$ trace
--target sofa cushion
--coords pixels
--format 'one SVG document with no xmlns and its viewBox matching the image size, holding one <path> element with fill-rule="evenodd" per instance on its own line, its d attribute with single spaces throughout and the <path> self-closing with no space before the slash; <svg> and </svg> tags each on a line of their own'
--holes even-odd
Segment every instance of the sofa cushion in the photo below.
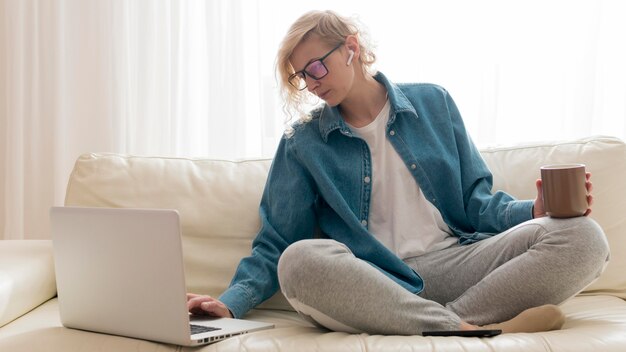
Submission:
<svg viewBox="0 0 626 352">
<path fill-rule="evenodd" d="M 258 207 L 271 161 L 267 159 L 238 161 L 232 161 L 130 156 L 113 154 L 86 154 L 79 158 L 70 177 L 65 204 L 70 206 L 157 208 L 177 209 L 181 217 L 187 286 L 189 291 L 217 296 L 226 289 L 241 257 L 249 255 L 252 241 L 260 227 Z M 534 182 L 539 176 L 539 168 L 542 164 L 584 162 L 593 174 L 595 205 L 592 215 L 606 231 L 612 250 L 612 259 L 604 274 L 587 292 L 611 294 L 626 298 L 626 276 L 621 275 L 626 269 L 626 245 L 624 238 L 626 231 L 626 218 L 621 214 L 626 207 L 626 186 L 622 180 L 626 177 L 626 145 L 615 138 L 595 137 L 568 142 L 531 144 L 481 150 L 484 158 L 494 174 L 494 189 L 503 189 L 520 198 L 534 198 L 536 194 Z M 292 309 L 279 292 L 261 307 L 281 309 Z"/>
<path fill-rule="evenodd" d="M 505 351 L 509 352 L 560 351 L 595 351 L 602 352 L 623 351 L 626 344 L 626 302 L 614 297 L 597 295 L 592 297 L 576 297 L 561 306 L 567 320 L 562 330 L 530 334 L 505 334 L 492 338 L 483 339 L 454 337 L 390 336 L 330 332 L 313 327 L 293 312 L 262 310 L 252 310 L 249 319 L 274 323 L 276 328 L 233 337 L 220 342 L 202 347 L 180 347 L 85 331 L 62 328 L 59 316 L 57 299 L 52 299 L 25 316 L 0 329 L 0 351 L 21 352 L 67 351 L 143 351 L 147 352 L 184 351 L 194 352 L 243 351 L 283 351 L 287 352 L 324 351 L 342 352 L 355 351 Z"/>
<path fill-rule="evenodd" d="M 258 208 L 271 160 L 267 159 L 236 161 L 210 160 L 179 158 L 145 157 L 110 154 L 92 154 L 80 155 L 70 176 L 65 202 L 66 206 L 76 206 L 177 209 L 181 218 L 185 271 L 188 292 L 217 296 L 226 289 L 241 258 L 250 254 L 251 242 L 260 227 Z M 263 307 L 278 309 L 292 309 L 279 291 L 275 297 L 264 303 Z"/>
<path fill-rule="evenodd" d="M 89 351 L 134 352 L 138 351 L 145 352 L 171 352 L 180 351 L 180 347 L 178 346 L 112 335 L 89 332 L 75 329 L 64 328 L 61 323 L 58 307 L 58 301 L 55 297 L 41 305 L 28 314 L 16 320 L 0 329 L 0 351 L 7 352 L 53 352 L 78 351 L 85 352 Z"/>
<path fill-rule="evenodd" d="M 1 240 L 0 245 L 0 327 L 26 313 L 56 295 L 56 285 L 51 242 L 47 240 Z"/>
</svg>

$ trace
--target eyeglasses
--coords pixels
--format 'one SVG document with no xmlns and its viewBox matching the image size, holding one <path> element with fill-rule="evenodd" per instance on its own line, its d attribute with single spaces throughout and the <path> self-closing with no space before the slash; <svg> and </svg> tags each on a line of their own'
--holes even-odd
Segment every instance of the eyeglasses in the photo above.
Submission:
<svg viewBox="0 0 626 352">
<path fill-rule="evenodd" d="M 310 62 L 305 66 L 303 70 L 295 72 L 289 76 L 288 80 L 290 84 L 294 87 L 299 90 L 303 90 L 307 88 L 306 77 L 307 75 L 315 80 L 318 80 L 324 77 L 329 73 L 328 69 L 323 62 L 326 58 L 336 50 L 341 47 L 345 43 L 340 43 L 321 58 L 315 60 Z"/>
</svg>

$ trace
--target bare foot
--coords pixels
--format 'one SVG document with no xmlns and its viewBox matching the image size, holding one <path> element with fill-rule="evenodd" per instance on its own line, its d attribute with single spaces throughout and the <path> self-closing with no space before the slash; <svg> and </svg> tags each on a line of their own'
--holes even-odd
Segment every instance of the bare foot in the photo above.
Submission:
<svg viewBox="0 0 626 352">
<path fill-rule="evenodd" d="M 505 333 L 527 332 L 527 333 L 557 330 L 561 328 L 565 321 L 565 316 L 557 305 L 544 305 L 525 310 L 515 317 L 510 320 L 503 322 L 484 326 L 485 329 L 501 329 Z"/>
</svg>

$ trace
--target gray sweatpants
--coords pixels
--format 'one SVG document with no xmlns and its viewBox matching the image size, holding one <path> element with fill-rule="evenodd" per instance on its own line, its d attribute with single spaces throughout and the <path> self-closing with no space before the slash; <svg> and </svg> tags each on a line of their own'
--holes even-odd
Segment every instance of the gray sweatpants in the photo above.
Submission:
<svg viewBox="0 0 626 352">
<path fill-rule="evenodd" d="M 288 247 L 279 260 L 278 275 L 282 292 L 294 308 L 304 317 L 314 324 L 331 330 L 355 333 L 413 335 L 429 330 L 458 330 L 462 320 L 475 325 L 482 325 L 506 321 L 529 308 L 546 304 L 559 304 L 578 293 L 601 274 L 609 257 L 609 249 L 604 233 L 597 223 L 587 217 L 556 219 L 546 217 L 528 221 L 488 239 L 466 246 L 459 245 L 404 260 L 424 279 L 425 289 L 418 295 L 412 294 L 367 263 L 355 257 L 346 246 L 333 240 L 319 239 L 299 241 Z"/>
</svg>

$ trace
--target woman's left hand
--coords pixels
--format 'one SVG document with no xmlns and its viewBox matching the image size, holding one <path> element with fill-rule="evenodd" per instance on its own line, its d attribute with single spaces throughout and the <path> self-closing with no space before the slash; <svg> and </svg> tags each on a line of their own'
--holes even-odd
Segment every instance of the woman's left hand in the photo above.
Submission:
<svg viewBox="0 0 626 352">
<path fill-rule="evenodd" d="M 542 184 L 541 179 L 537 179 L 536 182 L 537 194 L 537 198 L 535 199 L 533 211 L 533 217 L 536 218 L 548 216 L 545 212 L 543 199 Z M 590 181 L 591 173 L 587 172 L 586 175 L 586 179 L 587 199 L 588 207 L 584 215 L 584 216 L 588 216 L 592 211 L 591 207 L 593 203 L 593 197 L 591 193 L 593 189 L 592 181 Z"/>
</svg>

